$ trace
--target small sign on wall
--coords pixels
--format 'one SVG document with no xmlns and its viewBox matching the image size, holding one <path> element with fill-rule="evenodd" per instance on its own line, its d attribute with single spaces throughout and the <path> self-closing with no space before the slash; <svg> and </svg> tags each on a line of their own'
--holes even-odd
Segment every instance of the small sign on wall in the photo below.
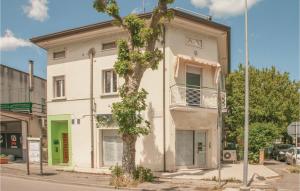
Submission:
<svg viewBox="0 0 300 191">
<path fill-rule="evenodd" d="M 198 39 L 190 37 L 186 37 L 186 43 L 184 43 L 188 46 L 196 47 L 197 48 L 203 48 L 203 43 L 201 39 Z"/>
</svg>

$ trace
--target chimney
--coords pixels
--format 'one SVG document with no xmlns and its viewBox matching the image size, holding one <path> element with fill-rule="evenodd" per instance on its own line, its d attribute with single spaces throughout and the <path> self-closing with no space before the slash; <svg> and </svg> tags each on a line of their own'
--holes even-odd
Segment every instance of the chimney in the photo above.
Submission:
<svg viewBox="0 0 300 191">
<path fill-rule="evenodd" d="M 32 60 L 29 60 L 28 65 L 29 63 L 29 90 L 32 91 L 33 91 L 34 87 L 34 79 L 33 75 L 34 71 L 33 72 L 34 68 L 34 64 Z"/>
</svg>

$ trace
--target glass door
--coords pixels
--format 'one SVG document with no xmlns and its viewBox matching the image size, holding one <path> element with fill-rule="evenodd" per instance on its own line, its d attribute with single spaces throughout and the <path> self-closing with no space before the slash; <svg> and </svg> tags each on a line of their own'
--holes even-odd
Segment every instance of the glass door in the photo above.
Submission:
<svg viewBox="0 0 300 191">
<path fill-rule="evenodd" d="M 186 77 L 186 101 L 187 105 L 192 106 L 200 106 L 200 96 L 201 78 L 201 69 L 196 67 L 187 66 Z"/>
<path fill-rule="evenodd" d="M 200 167 L 205 167 L 206 165 L 206 132 L 204 131 L 195 131 L 195 142 L 194 140 L 195 147 L 194 145 L 195 151 L 195 166 Z"/>
</svg>

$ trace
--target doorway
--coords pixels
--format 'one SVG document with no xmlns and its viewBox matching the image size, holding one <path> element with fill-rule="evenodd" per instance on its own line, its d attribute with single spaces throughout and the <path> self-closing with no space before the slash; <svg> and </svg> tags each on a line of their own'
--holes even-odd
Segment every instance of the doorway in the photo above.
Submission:
<svg viewBox="0 0 300 191">
<path fill-rule="evenodd" d="M 68 121 L 52 121 L 51 124 L 51 139 L 52 145 L 51 143 L 52 151 L 52 164 L 56 165 L 61 164 L 68 164 L 69 162 L 69 154 L 70 146 L 69 142 L 68 125 Z"/>
<path fill-rule="evenodd" d="M 196 67 L 191 66 L 187 66 L 186 73 L 186 101 L 187 105 L 192 106 L 200 106 L 200 101 L 201 75 L 201 69 Z"/>
<path fill-rule="evenodd" d="M 176 130 L 176 139 L 175 143 L 176 157 L 176 165 L 178 166 L 191 167 L 206 167 L 206 157 L 207 149 L 206 145 L 207 139 L 207 135 L 206 131 L 192 130 Z"/>
<path fill-rule="evenodd" d="M 103 160 L 104 166 L 112 166 L 118 164 L 118 165 L 122 164 L 123 143 L 121 136 L 118 134 L 118 130 L 104 130 L 103 133 Z"/>
</svg>

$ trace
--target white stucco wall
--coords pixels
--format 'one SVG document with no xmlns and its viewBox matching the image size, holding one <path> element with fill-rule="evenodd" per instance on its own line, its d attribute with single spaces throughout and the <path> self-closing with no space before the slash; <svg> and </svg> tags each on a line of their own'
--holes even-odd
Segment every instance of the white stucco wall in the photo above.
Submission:
<svg viewBox="0 0 300 191">
<path fill-rule="evenodd" d="M 116 50 L 101 51 L 101 43 L 124 38 L 120 33 L 114 35 L 102 36 L 92 39 L 73 42 L 64 42 L 62 46 L 61 44 L 48 49 L 48 67 L 47 84 L 48 115 L 71 114 L 71 119 L 80 119 L 81 123 L 72 125 L 72 155 L 73 165 L 79 167 L 90 167 L 91 158 L 90 157 L 91 146 L 90 133 L 90 104 L 89 100 L 90 86 L 90 61 L 87 54 L 88 50 L 93 47 L 97 50 L 94 62 L 94 98 L 96 105 L 96 114 L 110 114 L 112 103 L 119 100 L 119 97 L 114 95 L 108 96 L 104 96 L 102 92 L 102 70 L 111 69 L 116 59 Z M 175 170 L 175 137 L 176 129 L 185 129 L 196 130 L 200 129 L 207 130 L 209 139 L 208 162 L 208 167 L 215 167 L 216 161 L 216 143 L 216 111 L 199 110 L 194 113 L 173 111 L 169 109 L 170 98 L 169 89 L 170 85 L 177 83 L 185 84 L 185 69 L 180 67 L 178 79 L 174 79 L 174 67 L 177 54 L 182 54 L 190 56 L 195 56 L 195 50 L 198 57 L 214 61 L 218 61 L 218 50 L 217 39 L 204 33 L 196 32 L 191 29 L 172 26 L 167 27 L 166 42 L 166 66 L 165 70 L 166 74 L 165 90 L 166 96 L 166 152 L 167 170 Z M 149 92 L 147 99 L 148 108 L 144 115 L 151 123 L 152 127 L 150 134 L 147 136 L 142 136 L 138 138 L 136 146 L 136 163 L 155 170 L 163 170 L 163 70 L 161 61 L 157 71 L 147 70 L 140 85 Z M 66 91 L 66 100 L 57 100 L 53 99 L 53 77 L 65 75 Z M 103 165 L 102 156 L 102 149 L 101 130 L 95 127 L 94 131 L 95 155 L 95 166 L 98 168 Z M 210 87 L 214 87 L 213 80 L 214 69 L 210 67 L 203 67 L 203 86 Z M 203 48 L 200 49 L 193 47 L 186 46 L 186 36 L 203 40 Z M 52 55 L 54 51 L 64 50 L 66 50 L 66 58 L 53 60 Z M 123 79 L 118 79 L 120 85 Z"/>
</svg>

